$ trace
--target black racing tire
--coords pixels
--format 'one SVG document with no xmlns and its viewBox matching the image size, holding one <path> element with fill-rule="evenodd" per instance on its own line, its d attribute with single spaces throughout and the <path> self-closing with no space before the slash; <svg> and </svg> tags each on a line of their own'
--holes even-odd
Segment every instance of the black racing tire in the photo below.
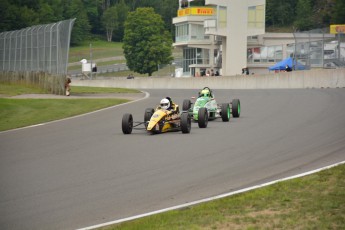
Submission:
<svg viewBox="0 0 345 230">
<path fill-rule="evenodd" d="M 132 133 L 133 125 L 133 118 L 132 114 L 129 114 L 127 113 L 123 115 L 122 122 L 122 130 L 124 134 L 130 134 Z"/>
<path fill-rule="evenodd" d="M 221 104 L 221 117 L 223 122 L 228 122 L 230 119 L 230 105 L 228 103 L 225 103 Z"/>
<path fill-rule="evenodd" d="M 149 122 L 154 112 L 154 109 L 152 108 L 148 108 L 145 110 L 144 117 L 145 127 L 147 127 L 148 120 Z"/>
<path fill-rule="evenodd" d="M 207 108 L 200 108 L 198 112 L 198 124 L 199 128 L 206 128 L 208 123 L 208 113 Z"/>
<path fill-rule="evenodd" d="M 236 118 L 240 117 L 241 109 L 240 100 L 238 99 L 233 99 L 232 102 L 232 115 L 235 119 Z"/>
<path fill-rule="evenodd" d="M 182 112 L 180 119 L 181 119 L 180 123 L 181 121 L 181 129 L 182 133 L 190 133 L 191 129 L 191 118 L 189 114 L 185 112 L 183 114 Z"/>
<path fill-rule="evenodd" d="M 189 99 L 185 99 L 183 102 L 182 109 L 184 111 L 188 111 L 191 107 L 191 101 Z"/>
</svg>

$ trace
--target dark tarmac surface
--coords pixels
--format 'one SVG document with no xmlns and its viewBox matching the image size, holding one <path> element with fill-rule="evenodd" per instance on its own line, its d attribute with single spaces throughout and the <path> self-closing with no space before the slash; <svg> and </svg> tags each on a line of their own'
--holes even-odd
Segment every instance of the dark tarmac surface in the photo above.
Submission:
<svg viewBox="0 0 345 230">
<path fill-rule="evenodd" d="M 202 199 L 291 176 L 340 162 L 345 161 L 345 89 L 311 89 L 277 90 L 213 90 L 218 103 L 228 103 L 235 98 L 240 98 L 242 109 L 240 118 L 231 118 L 230 122 L 210 121 L 206 129 L 201 129 L 193 122 L 190 135 L 179 132 L 150 135 L 143 130 L 135 130 L 129 135 L 123 135 L 121 128 L 122 114 L 131 113 L 135 121 L 143 121 L 145 109 L 155 107 L 163 97 L 169 96 L 181 107 L 183 100 L 197 95 L 197 90 L 148 90 L 150 97 L 84 115 L 12 131 L 0 132 L 0 229 L 45 229 L 74 229 L 95 225 Z"/>
</svg>

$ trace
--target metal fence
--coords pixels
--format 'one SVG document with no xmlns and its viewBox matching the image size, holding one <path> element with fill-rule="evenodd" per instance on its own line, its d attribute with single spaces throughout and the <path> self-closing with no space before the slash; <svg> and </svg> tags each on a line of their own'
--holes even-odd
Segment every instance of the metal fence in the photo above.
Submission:
<svg viewBox="0 0 345 230">
<path fill-rule="evenodd" d="M 293 57 L 299 62 L 303 64 L 308 68 L 316 67 L 327 68 L 345 68 L 345 38 L 344 34 L 330 34 L 330 28 L 325 28 L 321 29 L 317 29 L 304 32 L 294 32 L 295 44 L 290 45 L 286 50 L 290 53 L 289 56 Z"/>
<path fill-rule="evenodd" d="M 68 55 L 69 51 L 71 32 L 75 19 L 70 19 L 51 24 L 39 25 L 19 30 L 0 33 L 0 71 L 41 71 L 54 74 L 67 74 Z"/>
</svg>

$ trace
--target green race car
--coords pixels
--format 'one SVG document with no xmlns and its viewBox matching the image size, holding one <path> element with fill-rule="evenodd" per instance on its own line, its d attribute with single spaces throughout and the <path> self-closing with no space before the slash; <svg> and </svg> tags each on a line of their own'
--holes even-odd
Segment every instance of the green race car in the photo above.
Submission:
<svg viewBox="0 0 345 230">
<path fill-rule="evenodd" d="M 199 93 L 198 97 L 194 103 L 187 99 L 183 101 L 183 110 L 189 112 L 194 121 L 197 121 L 199 128 L 206 128 L 209 120 L 213 120 L 218 118 L 222 118 L 222 121 L 227 122 L 230 120 L 231 113 L 234 118 L 240 117 L 241 110 L 240 99 L 234 99 L 229 103 L 217 104 L 214 95 L 212 91 L 209 87 L 205 87 Z M 196 99 L 193 96 L 192 99 Z"/>
</svg>

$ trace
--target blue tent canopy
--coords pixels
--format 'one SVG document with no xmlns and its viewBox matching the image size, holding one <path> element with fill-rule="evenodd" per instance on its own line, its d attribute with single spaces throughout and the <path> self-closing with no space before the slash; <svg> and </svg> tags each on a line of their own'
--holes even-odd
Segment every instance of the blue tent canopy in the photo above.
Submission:
<svg viewBox="0 0 345 230">
<path fill-rule="evenodd" d="M 297 70 L 305 70 L 305 66 L 302 64 L 296 61 L 295 60 L 293 65 L 293 58 L 290 57 L 283 60 L 268 68 L 270 70 L 285 70 L 287 64 L 290 68 Z"/>
</svg>

